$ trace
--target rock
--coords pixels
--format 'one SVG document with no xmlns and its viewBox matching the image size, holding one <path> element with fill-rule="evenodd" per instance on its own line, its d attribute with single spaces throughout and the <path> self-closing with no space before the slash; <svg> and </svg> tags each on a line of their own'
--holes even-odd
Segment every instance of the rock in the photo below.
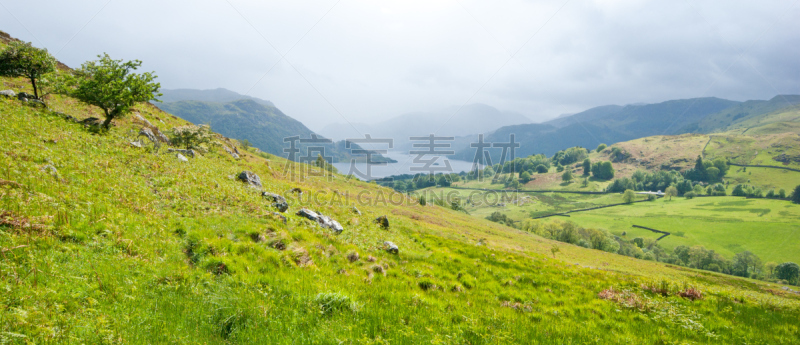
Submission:
<svg viewBox="0 0 800 345">
<path fill-rule="evenodd" d="M 328 216 L 320 215 L 318 219 L 318 223 L 324 228 L 327 228 L 333 231 L 337 234 L 341 233 L 344 230 L 341 224 L 329 217 Z"/>
<path fill-rule="evenodd" d="M 174 149 L 170 148 L 169 150 L 168 148 L 168 152 L 176 152 L 180 154 L 183 154 L 190 157 L 195 158 L 195 154 L 194 150 L 188 149 L 190 150 L 180 149 Z"/>
<path fill-rule="evenodd" d="M 274 202 L 272 204 L 271 206 L 276 208 L 281 212 L 285 212 L 288 208 L 289 206 L 286 200 L 283 196 L 277 194 L 266 192 L 262 192 L 262 197 L 266 198 Z"/>
<path fill-rule="evenodd" d="M 236 147 L 237 146 L 233 146 L 233 150 L 238 156 L 240 153 Z"/>
<path fill-rule="evenodd" d="M 240 158 L 238 154 L 232 151 L 227 145 L 224 144 L 222 145 L 226 152 L 231 155 L 234 159 L 238 159 Z"/>
<path fill-rule="evenodd" d="M 397 254 L 399 253 L 399 249 L 397 245 L 396 246 L 393 242 L 387 241 L 385 241 L 384 244 L 386 251 L 392 254 Z"/>
<path fill-rule="evenodd" d="M 131 145 L 138 148 L 143 148 L 143 143 L 142 145 L 141 141 L 134 141 L 130 142 Z"/>
<path fill-rule="evenodd" d="M 41 107 L 46 108 L 47 106 L 44 102 L 38 99 L 30 99 L 29 102 L 30 104 Z"/>
<path fill-rule="evenodd" d="M 176 156 L 180 161 L 184 162 L 188 162 L 188 158 L 187 158 L 181 154 L 179 153 L 177 153 Z"/>
<path fill-rule="evenodd" d="M 11 97 L 16 97 L 16 93 L 12 90 L 3 90 L 1 91 L 0 92 L 0 96 Z"/>
<path fill-rule="evenodd" d="M 150 128 L 144 127 L 142 128 L 141 128 L 139 132 L 139 136 L 144 136 L 152 142 L 157 144 L 158 142 L 157 138 L 156 137 Z"/>
<path fill-rule="evenodd" d="M 155 134 L 159 141 L 166 143 L 170 143 L 170 139 L 159 130 L 156 127 L 156 131 Z"/>
<path fill-rule="evenodd" d="M 388 229 L 389 227 L 389 222 L 387 216 L 383 215 L 375 219 L 374 222 L 380 225 L 380 227 L 384 229 Z"/>
<path fill-rule="evenodd" d="M 327 228 L 333 231 L 337 234 L 341 233 L 344 230 L 341 224 L 329 217 L 307 209 L 308 208 L 303 208 L 295 214 L 316 222 L 324 228 Z"/>
<path fill-rule="evenodd" d="M 354 213 L 359 214 L 357 215 L 362 215 L 361 211 L 356 207 L 354 206 L 352 209 Z"/>
<path fill-rule="evenodd" d="M 25 92 L 21 92 L 17 94 L 17 98 L 21 101 L 27 101 L 30 99 L 38 99 L 33 95 L 29 94 Z"/>
<path fill-rule="evenodd" d="M 252 186 L 258 187 L 262 187 L 262 184 L 260 179 L 259 176 L 252 172 L 248 171 L 242 171 L 237 177 L 237 179 L 248 184 Z"/>
<path fill-rule="evenodd" d="M 306 208 L 302 208 L 295 214 L 297 215 L 308 219 L 313 221 L 317 221 L 319 217 L 320 216 L 316 213 Z"/>
<path fill-rule="evenodd" d="M 301 189 L 296 187 L 291 189 L 287 192 L 290 193 L 294 193 L 301 194 L 303 193 Z"/>
</svg>

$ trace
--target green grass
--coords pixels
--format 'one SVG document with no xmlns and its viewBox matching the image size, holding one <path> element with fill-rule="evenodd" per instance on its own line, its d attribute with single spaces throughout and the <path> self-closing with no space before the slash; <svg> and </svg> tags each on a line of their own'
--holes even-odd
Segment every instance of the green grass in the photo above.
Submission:
<svg viewBox="0 0 800 345">
<path fill-rule="evenodd" d="M 0 211 L 9 212 L 14 220 L 31 226 L 0 225 L 0 307 L 0 343 L 220 343 L 487 344 L 510 343 L 583 343 L 793 343 L 797 340 L 800 298 L 771 284 L 667 266 L 554 242 L 442 207 L 387 204 L 379 195 L 390 190 L 344 177 L 293 179 L 282 171 L 285 161 L 271 156 L 268 161 L 251 150 L 235 161 L 216 145 L 184 164 L 166 151 L 131 147 L 139 127 L 128 118 L 117 122 L 108 134 L 96 134 L 51 112 L 28 107 L 15 100 L 0 98 L 0 195 Z M 244 169 L 260 175 L 266 191 L 281 193 L 297 186 L 314 199 L 292 197 L 286 224 L 272 216 L 273 210 L 257 191 L 232 178 Z M 302 206 L 318 210 L 341 222 L 346 229 L 340 236 L 292 214 Z M 706 298 L 693 302 L 675 295 L 664 297 L 645 288 L 663 282 L 678 290 L 691 285 L 704 291 Z M 98 112 L 68 99 L 51 98 L 51 108 L 81 119 Z M 165 131 L 186 122 L 142 105 L 137 111 Z M 636 303 L 600 299 L 598 293 L 609 288 L 627 292 Z M 614 196 L 559 201 L 562 208 L 613 200 Z M 386 239 L 400 246 L 400 255 L 388 254 L 380 247 Z M 387 231 L 372 222 L 378 215 L 388 215 L 391 225 Z M 562 249 L 554 259 L 549 252 L 554 244 Z M 358 251 L 360 259 L 351 263 L 347 255 Z M 59 173 L 48 173 L 46 165 L 53 165 Z M 357 204 L 362 216 L 351 210 Z M 2 80 L 23 85 L 20 80 Z"/>
<path fill-rule="evenodd" d="M 658 242 L 663 246 L 670 249 L 680 245 L 692 246 L 699 245 L 712 249 L 730 259 L 737 253 L 748 250 L 756 254 L 765 262 L 771 261 L 780 262 L 791 261 L 800 262 L 800 243 L 792 239 L 800 235 L 800 206 L 784 201 L 761 199 L 746 199 L 738 197 L 691 198 L 691 200 L 676 197 L 671 201 L 664 200 L 572 214 L 570 220 L 582 226 L 598 227 L 607 229 L 617 235 L 627 232 L 627 238 L 642 237 L 655 239 L 661 235 L 641 229 L 631 228 L 634 224 L 673 233 L 683 233 L 682 236 L 671 235 Z"/>
</svg>

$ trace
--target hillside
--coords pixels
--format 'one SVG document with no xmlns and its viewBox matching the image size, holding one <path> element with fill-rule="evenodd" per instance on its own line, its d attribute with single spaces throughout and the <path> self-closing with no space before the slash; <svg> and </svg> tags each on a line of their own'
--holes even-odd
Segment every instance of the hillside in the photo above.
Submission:
<svg viewBox="0 0 800 345">
<path fill-rule="evenodd" d="M 519 125 L 502 127 L 489 135 L 486 140 L 490 142 L 507 142 L 510 134 L 516 134 L 515 140 L 521 143 L 517 156 L 521 157 L 541 153 L 551 155 L 560 150 L 576 146 L 593 148 L 602 143 L 610 144 L 655 135 L 680 134 L 683 127 L 738 104 L 738 102 L 715 98 L 698 98 L 696 99 L 675 100 L 654 104 L 648 104 L 620 106 L 605 106 L 593 108 L 581 113 L 559 118 L 537 125 Z M 474 148 L 463 148 L 454 157 L 464 159 L 474 156 Z M 499 160 L 499 150 L 492 150 L 493 161 Z"/>
<path fill-rule="evenodd" d="M 182 100 L 175 102 L 154 104 L 159 108 L 195 124 L 209 124 L 213 130 L 226 136 L 248 141 L 251 145 L 276 156 L 286 157 L 288 155 L 282 150 L 289 147 L 289 143 L 285 142 L 285 138 L 297 136 L 303 139 L 309 139 L 314 133 L 300 122 L 286 115 L 269 102 L 252 99 L 238 99 L 224 103 L 208 101 Z M 297 143 L 297 147 L 301 149 L 299 155 L 306 155 L 308 147 L 325 146 L 325 156 L 331 157 L 333 162 L 348 162 L 353 157 L 343 141 L 322 145 Z M 167 91 L 168 99 L 179 99 L 179 97 L 205 97 L 210 93 L 202 91 L 182 91 L 176 94 Z M 229 92 L 213 91 L 212 99 L 226 99 L 235 98 L 237 94 Z M 379 161 L 386 159 L 379 155 L 375 155 L 374 160 Z M 359 149 L 359 145 L 353 144 L 350 149 Z M 316 157 L 317 151 L 311 154 Z"/>
<path fill-rule="evenodd" d="M 755 100 L 747 101 L 715 114 L 709 116 L 696 123 L 688 125 L 681 130 L 684 132 L 696 132 L 703 133 L 724 132 L 739 129 L 746 129 L 758 125 L 764 125 L 768 123 L 777 122 L 781 120 L 788 121 L 792 119 L 780 119 L 780 117 L 770 116 L 790 112 L 797 112 L 800 108 L 800 95 L 778 95 L 767 101 L 759 100 Z"/>
</svg>

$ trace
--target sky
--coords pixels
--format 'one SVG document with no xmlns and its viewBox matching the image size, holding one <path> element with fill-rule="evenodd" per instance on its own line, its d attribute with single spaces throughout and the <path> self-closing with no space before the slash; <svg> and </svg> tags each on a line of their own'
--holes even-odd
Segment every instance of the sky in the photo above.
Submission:
<svg viewBox="0 0 800 345">
<path fill-rule="evenodd" d="M 505 0 L 482 1 L 466 0 L 306 0 L 284 1 L 225 0 L 144 0 L 20 1 L 0 0 L 0 30 L 46 49 L 72 68 L 105 52 L 114 58 L 142 60 L 145 71 L 155 71 L 163 88 L 211 89 L 220 87 L 272 101 L 284 112 L 317 131 L 329 123 L 378 122 L 407 112 L 428 111 L 482 102 L 502 110 L 519 112 L 536 122 L 606 104 L 654 103 L 680 98 L 717 97 L 735 100 L 769 99 L 778 94 L 800 94 L 800 9 L 800 0 L 786 1 L 697 1 L 573 0 L 539 1 Z"/>
</svg>

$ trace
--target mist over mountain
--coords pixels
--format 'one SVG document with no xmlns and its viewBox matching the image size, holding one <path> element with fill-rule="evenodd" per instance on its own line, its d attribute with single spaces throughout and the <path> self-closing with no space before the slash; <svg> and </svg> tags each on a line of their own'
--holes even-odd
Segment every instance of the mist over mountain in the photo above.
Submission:
<svg viewBox="0 0 800 345">
<path fill-rule="evenodd" d="M 222 88 L 215 89 L 202 90 L 190 89 L 162 89 L 160 100 L 165 103 L 169 103 L 183 101 L 199 101 L 225 103 L 243 99 L 251 100 L 261 105 L 274 107 L 275 106 L 272 102 L 255 97 L 240 94 L 230 90 Z"/>
<path fill-rule="evenodd" d="M 531 123 L 530 119 L 520 113 L 501 111 L 486 104 L 472 104 L 461 107 L 452 107 L 436 111 L 406 113 L 388 120 L 372 124 L 358 123 L 335 123 L 327 126 L 318 132 L 323 135 L 338 140 L 350 138 L 363 138 L 365 134 L 369 134 L 374 138 L 393 138 L 395 142 L 395 148 L 408 147 L 410 144 L 409 137 L 420 136 L 426 136 L 432 134 L 439 136 L 466 136 L 478 133 L 487 133 L 504 126 Z"/>
</svg>

